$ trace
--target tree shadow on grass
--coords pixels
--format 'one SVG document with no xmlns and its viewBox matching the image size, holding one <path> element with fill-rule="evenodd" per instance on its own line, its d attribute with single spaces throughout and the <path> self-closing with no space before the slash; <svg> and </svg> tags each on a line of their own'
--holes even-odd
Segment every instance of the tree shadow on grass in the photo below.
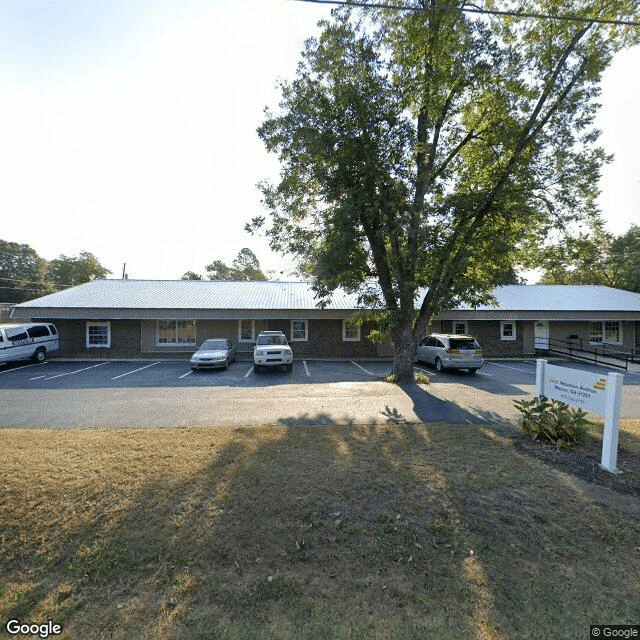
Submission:
<svg viewBox="0 0 640 640">
<path fill-rule="evenodd" d="M 139 481 L 133 466 L 131 483 L 117 481 L 95 506 L 88 524 L 60 535 L 47 559 L 37 554 L 38 541 L 28 540 L 29 520 L 14 522 L 14 537 L 5 547 L 2 581 L 7 586 L 27 579 L 38 597 L 19 611 L 6 593 L 4 614 L 62 621 L 66 630 L 62 638 L 190 640 L 194 638 L 471 638 L 576 637 L 576 630 L 602 619 L 626 620 L 638 612 L 638 588 L 624 564 L 640 532 L 637 525 L 590 503 L 577 489 L 559 483 L 534 460 L 516 454 L 508 441 L 486 428 L 402 423 L 393 408 L 388 408 L 388 424 L 338 424 L 326 414 L 309 415 L 307 425 L 293 424 L 287 416 L 279 427 L 145 431 L 146 441 L 137 444 L 151 471 Z M 602 576 L 593 573 L 592 562 L 607 557 Z M 152 466 L 160 454 L 167 456 L 165 466 Z M 119 464 L 135 463 L 123 453 Z M 626 593 L 621 599 L 613 585 Z"/>
</svg>

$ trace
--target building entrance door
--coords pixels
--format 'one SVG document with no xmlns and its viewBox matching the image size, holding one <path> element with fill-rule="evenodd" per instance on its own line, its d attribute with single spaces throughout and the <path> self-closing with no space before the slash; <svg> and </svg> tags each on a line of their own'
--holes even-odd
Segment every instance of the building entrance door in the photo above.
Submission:
<svg viewBox="0 0 640 640">
<path fill-rule="evenodd" d="M 534 348 L 541 350 L 549 350 L 549 321 L 536 321 L 534 327 Z"/>
</svg>

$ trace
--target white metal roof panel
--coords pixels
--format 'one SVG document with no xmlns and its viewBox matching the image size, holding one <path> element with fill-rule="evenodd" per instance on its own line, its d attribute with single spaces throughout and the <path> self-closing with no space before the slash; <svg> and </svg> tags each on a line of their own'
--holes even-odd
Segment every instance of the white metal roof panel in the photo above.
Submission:
<svg viewBox="0 0 640 640">
<path fill-rule="evenodd" d="M 17 309 L 162 309 L 205 310 L 209 309 L 300 310 L 317 309 L 319 301 L 309 283 L 301 282 L 262 281 L 244 282 L 173 280 L 106 280 L 94 281 L 17 305 Z M 547 311 L 640 312 L 640 294 L 601 286 L 559 285 L 509 285 L 496 288 L 493 294 L 497 304 L 474 307 L 459 305 L 459 310 L 492 311 Z M 357 295 L 337 290 L 325 309 L 330 310 L 352 310 L 358 308 Z"/>
<path fill-rule="evenodd" d="M 89 308 L 98 309 L 261 309 L 267 310 L 317 309 L 318 301 L 310 285 L 304 282 L 255 281 L 245 282 L 178 280 L 95 280 L 88 283 L 17 305 L 18 308 L 42 309 L 46 308 L 67 309 Z M 357 309 L 357 296 L 336 291 L 326 309 Z"/>
<path fill-rule="evenodd" d="M 493 294 L 498 306 L 484 305 L 473 308 L 477 310 L 534 311 L 633 312 L 640 312 L 640 294 L 604 286 L 590 285 L 507 285 L 495 289 Z M 460 309 L 469 309 L 468 306 L 461 305 Z"/>
</svg>

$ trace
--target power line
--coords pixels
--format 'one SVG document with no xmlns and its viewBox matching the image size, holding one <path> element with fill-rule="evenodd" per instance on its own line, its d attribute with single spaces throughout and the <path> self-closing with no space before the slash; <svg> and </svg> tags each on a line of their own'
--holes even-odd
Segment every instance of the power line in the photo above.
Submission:
<svg viewBox="0 0 640 640">
<path fill-rule="evenodd" d="M 1 286 L 0 285 L 0 290 L 21 291 L 28 291 L 32 292 L 47 293 L 42 289 L 32 288 L 20 287 L 19 289 L 15 287 Z M 57 289 L 57 290 L 53 292 L 58 292 L 62 290 L 63 289 Z"/>
<path fill-rule="evenodd" d="M 640 27 L 640 21 L 636 21 L 565 15 L 548 14 L 513 11 L 507 11 L 484 9 L 472 7 L 462 7 L 459 12 L 493 15 L 505 17 L 529 18 L 586 23 L 594 23 L 610 25 L 632 26 L 636 26 Z M 349 6 L 363 8 L 386 9 L 402 11 L 422 12 L 423 8 L 375 2 L 370 2 L 355 0 L 292 0 L 294 1 L 310 3 L 344 6 Z"/>
<path fill-rule="evenodd" d="M 53 281 L 31 281 L 20 278 L 15 278 L 7 277 L 0 275 L 0 281 L 6 281 L 20 283 L 25 284 L 48 285 L 63 287 L 70 287 L 74 286 L 73 284 L 61 283 L 57 283 Z"/>
</svg>

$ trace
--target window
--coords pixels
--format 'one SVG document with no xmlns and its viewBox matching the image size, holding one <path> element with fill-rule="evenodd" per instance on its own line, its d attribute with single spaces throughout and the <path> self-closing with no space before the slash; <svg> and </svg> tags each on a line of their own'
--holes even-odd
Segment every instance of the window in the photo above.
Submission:
<svg viewBox="0 0 640 640">
<path fill-rule="evenodd" d="M 20 328 L 7 328 L 5 331 L 8 340 L 12 342 L 19 342 L 24 340 L 28 340 L 28 334 L 24 329 Z"/>
<path fill-rule="evenodd" d="M 291 337 L 292 341 L 308 341 L 308 320 L 291 320 Z"/>
<path fill-rule="evenodd" d="M 500 326 L 501 340 L 508 341 L 516 339 L 516 327 L 515 322 L 511 321 L 501 321 Z"/>
<path fill-rule="evenodd" d="M 361 325 L 348 325 L 347 320 L 343 320 L 343 326 L 342 337 L 343 341 L 360 341 L 361 337 Z"/>
<path fill-rule="evenodd" d="M 468 334 L 468 324 L 465 320 L 461 322 L 453 322 L 453 333 L 459 335 L 464 335 Z"/>
<path fill-rule="evenodd" d="M 593 343 L 597 343 L 622 344 L 622 335 L 620 323 L 619 321 L 596 321 L 590 323 L 589 341 Z"/>
<path fill-rule="evenodd" d="M 33 338 L 42 337 L 49 337 L 50 333 L 48 328 L 44 325 L 37 325 L 29 328 L 27 330 L 29 337 Z"/>
<path fill-rule="evenodd" d="M 238 325 L 238 342 L 253 342 L 255 333 L 255 320 L 239 320 Z"/>
<path fill-rule="evenodd" d="M 87 322 L 86 327 L 86 346 L 89 348 L 93 347 L 110 348 L 111 346 L 111 341 L 110 322 Z"/>
<path fill-rule="evenodd" d="M 158 323 L 158 334 L 157 345 L 192 345 L 196 343 L 196 322 L 192 320 L 160 320 Z"/>
</svg>

